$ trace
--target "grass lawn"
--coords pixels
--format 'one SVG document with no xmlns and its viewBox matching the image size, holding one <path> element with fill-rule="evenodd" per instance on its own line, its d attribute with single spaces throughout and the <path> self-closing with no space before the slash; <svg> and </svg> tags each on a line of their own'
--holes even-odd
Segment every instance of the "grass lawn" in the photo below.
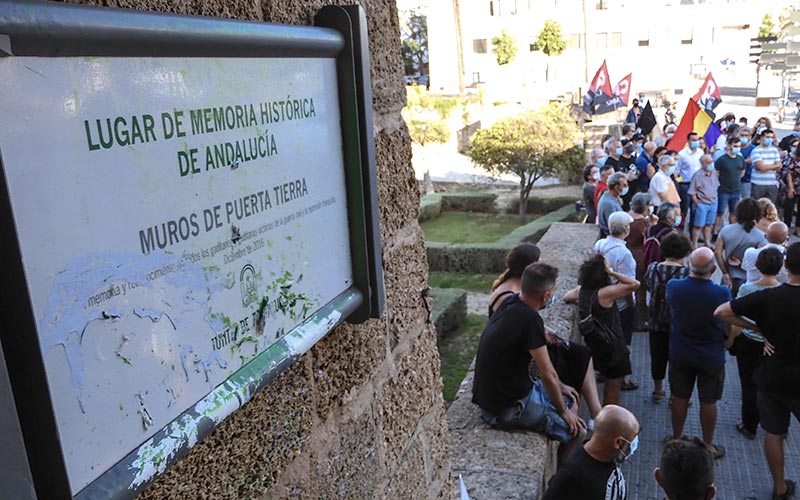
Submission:
<svg viewBox="0 0 800 500">
<path fill-rule="evenodd" d="M 496 241 L 521 225 L 517 216 L 504 214 L 488 214 L 457 212 L 444 212 L 439 217 L 423 222 L 421 226 L 427 240 L 432 241 L 454 243 L 487 243 Z M 533 220 L 538 216 L 530 215 L 526 218 L 526 223 Z"/>
<path fill-rule="evenodd" d="M 454 400 L 460 385 L 463 380 L 476 353 L 480 336 L 487 320 L 486 316 L 469 314 L 460 326 L 439 343 L 439 350 L 441 361 L 441 374 L 443 382 L 443 395 L 445 400 L 448 404 Z"/>
<path fill-rule="evenodd" d="M 436 288 L 457 288 L 484 293 L 489 293 L 493 283 L 499 274 L 479 274 L 456 272 L 430 271 L 429 276 L 429 286 Z"/>
</svg>

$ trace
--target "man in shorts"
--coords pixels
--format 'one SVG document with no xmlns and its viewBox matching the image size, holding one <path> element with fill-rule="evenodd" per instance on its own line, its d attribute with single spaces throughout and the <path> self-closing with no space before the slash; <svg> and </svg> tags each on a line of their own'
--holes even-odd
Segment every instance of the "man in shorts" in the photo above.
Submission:
<svg viewBox="0 0 800 500">
<path fill-rule="evenodd" d="M 562 384 L 549 358 L 543 320 L 537 311 L 552 303 L 554 298 L 558 269 L 542 263 L 534 263 L 526 267 L 521 280 L 521 292 L 503 301 L 491 317 L 480 338 L 476 359 L 472 402 L 481 407 L 481 418 L 491 426 L 503 429 L 524 428 L 543 433 L 558 441 L 580 443 L 575 437 L 580 436 L 586 425 L 578 415 L 577 401 L 578 395 L 575 389 Z M 538 370 L 538 377 L 534 382 L 529 373 L 529 367 L 532 357 Z"/>
<path fill-rule="evenodd" d="M 773 481 L 773 500 L 795 499 L 796 482 L 785 479 L 783 437 L 788 431 L 791 415 L 800 421 L 800 337 L 797 333 L 798 316 L 800 312 L 800 243 L 794 243 L 787 248 L 784 265 L 788 272 L 788 280 L 785 284 L 736 299 L 719 307 L 715 313 L 717 317 L 737 326 L 758 329 L 765 339 L 765 351 L 770 354 L 763 357 L 753 376 L 757 390 L 757 405 L 762 428 L 766 431 L 764 448 Z"/>
<path fill-rule="evenodd" d="M 725 343 L 728 337 L 724 323 L 714 317 L 715 308 L 731 299 L 730 290 L 726 287 L 714 284 L 711 278 L 716 269 L 714 254 L 708 247 L 702 247 L 692 252 L 689 259 L 690 273 L 688 278 L 669 281 L 666 291 L 666 298 L 671 307 L 672 327 L 670 334 L 669 359 L 669 380 L 673 401 L 671 412 L 672 418 L 673 440 L 682 436 L 690 399 L 696 382 L 700 401 L 700 420 L 704 441 L 716 458 L 724 456 L 725 451 L 722 446 L 713 444 L 717 415 L 716 403 L 722 396 L 725 371 Z"/>
<path fill-rule="evenodd" d="M 692 201 L 692 210 L 695 215 L 691 234 L 693 246 L 697 246 L 701 229 L 704 236 L 704 241 L 707 246 L 711 246 L 711 233 L 716 217 L 718 206 L 718 190 L 720 185 L 713 160 L 711 155 L 705 154 L 700 159 L 701 168 L 694 175 L 691 180 L 688 191 Z"/>
</svg>

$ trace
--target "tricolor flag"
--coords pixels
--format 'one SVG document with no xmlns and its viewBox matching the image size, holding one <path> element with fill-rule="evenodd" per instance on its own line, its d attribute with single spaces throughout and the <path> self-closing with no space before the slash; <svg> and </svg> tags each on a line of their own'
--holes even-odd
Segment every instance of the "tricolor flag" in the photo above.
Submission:
<svg viewBox="0 0 800 500">
<path fill-rule="evenodd" d="M 584 98 L 583 110 L 590 115 L 595 114 L 595 107 L 597 103 L 602 102 L 603 96 L 608 97 L 612 97 L 612 91 L 610 85 L 605 59 L 596 73 Z"/>
<path fill-rule="evenodd" d="M 698 91 L 692 98 L 697 104 L 713 118 L 715 117 L 713 110 L 721 101 L 721 93 L 711 73 L 709 73 L 706 78 L 703 84 Z"/>
<path fill-rule="evenodd" d="M 632 74 L 629 74 L 619 82 L 617 84 L 613 89 L 613 96 L 608 96 L 600 101 L 595 114 L 602 114 L 614 111 L 617 109 L 627 107 L 628 103 L 631 85 Z"/>
<path fill-rule="evenodd" d="M 679 151 L 685 147 L 687 142 L 687 135 L 693 131 L 705 139 L 707 145 L 713 146 L 722 133 L 719 127 L 713 122 L 713 118 L 705 111 L 701 109 L 695 100 L 689 100 L 686 110 L 675 133 L 674 137 L 667 142 L 666 147 L 675 151 Z"/>
</svg>

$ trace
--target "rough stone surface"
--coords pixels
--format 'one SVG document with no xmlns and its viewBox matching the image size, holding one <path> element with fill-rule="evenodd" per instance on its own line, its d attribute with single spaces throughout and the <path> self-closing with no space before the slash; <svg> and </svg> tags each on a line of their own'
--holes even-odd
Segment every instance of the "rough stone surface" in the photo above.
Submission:
<svg viewBox="0 0 800 500">
<path fill-rule="evenodd" d="M 543 493 L 543 487 L 555 471 L 557 443 L 533 432 L 507 432 L 491 429 L 480 420 L 478 407 L 471 402 L 472 384 L 475 370 L 472 366 L 459 390 L 456 399 L 447 411 L 447 419 L 451 433 L 453 478 L 452 487 L 454 492 L 458 491 L 458 474 L 463 477 L 471 498 L 475 500 L 489 500 L 513 498 L 539 499 Z M 555 222 L 537 244 L 542 252 L 541 261 L 559 267 L 556 296 L 561 296 L 577 284 L 577 272 L 581 264 L 590 251 L 597 235 L 596 225 Z M 558 302 L 553 306 L 541 311 L 545 324 L 556 330 L 562 336 L 576 340 L 579 336 L 575 319 L 575 306 Z"/>
<path fill-rule="evenodd" d="M 449 437 L 445 421 L 434 329 L 427 323 L 422 291 L 426 286 L 428 267 L 422 233 L 418 225 L 419 193 L 411 163 L 411 141 L 399 112 L 406 103 L 395 0 L 360 0 L 368 18 L 380 220 L 387 302 L 383 317 L 357 326 L 341 325 L 225 422 L 143 492 L 139 500 L 297 498 L 446 498 L 450 493 Z M 352 0 L 72 0 L 79 3 L 145 10 L 311 26 L 315 12 L 324 5 L 357 3 Z"/>
</svg>

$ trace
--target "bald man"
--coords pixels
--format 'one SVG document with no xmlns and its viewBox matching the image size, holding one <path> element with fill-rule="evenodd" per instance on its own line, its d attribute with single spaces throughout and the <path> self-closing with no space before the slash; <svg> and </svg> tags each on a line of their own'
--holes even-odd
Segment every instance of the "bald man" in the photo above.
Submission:
<svg viewBox="0 0 800 500">
<path fill-rule="evenodd" d="M 625 500 L 627 493 L 626 483 L 619 465 L 632 456 L 638 447 L 639 423 L 634 415 L 626 409 L 615 405 L 606 405 L 598 414 L 595 420 L 594 434 L 588 442 L 572 451 L 566 458 L 551 481 L 543 500 Z"/>
<path fill-rule="evenodd" d="M 696 384 L 701 405 L 700 416 L 703 439 L 716 458 L 721 458 L 725 452 L 722 446 L 712 444 L 717 418 L 716 402 L 721 398 L 724 384 L 725 365 L 725 346 L 729 336 L 725 324 L 713 315 L 717 307 L 731 300 L 730 289 L 713 283 L 711 277 L 716 269 L 714 252 L 705 246 L 692 252 L 689 260 L 690 276 L 684 279 L 668 281 L 665 300 L 671 305 L 672 325 L 669 349 L 669 381 L 673 399 L 672 410 L 673 439 L 678 439 L 683 433 L 690 398 Z"/>
<path fill-rule="evenodd" d="M 751 283 L 758 281 L 761 277 L 761 273 L 756 267 L 756 261 L 761 251 L 766 248 L 776 248 L 784 255 L 786 248 L 785 246 L 789 238 L 789 228 L 784 222 L 778 221 L 773 223 L 768 226 L 766 237 L 767 244 L 758 248 L 748 248 L 745 252 L 742 261 L 741 267 L 746 273 L 746 282 Z M 788 274 L 784 266 L 778 275 L 778 281 L 781 283 L 786 283 L 788 279 Z"/>
</svg>

